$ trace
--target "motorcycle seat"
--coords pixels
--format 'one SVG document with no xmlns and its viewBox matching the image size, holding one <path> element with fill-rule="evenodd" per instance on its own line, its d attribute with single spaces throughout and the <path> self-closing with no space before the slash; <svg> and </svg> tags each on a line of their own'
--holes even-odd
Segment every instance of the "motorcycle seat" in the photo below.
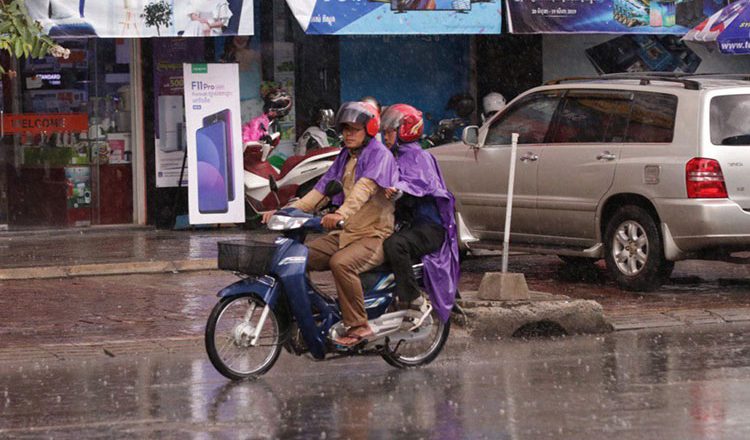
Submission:
<svg viewBox="0 0 750 440">
<path fill-rule="evenodd" d="M 358 275 L 359 276 L 365 293 L 366 294 L 382 279 L 384 275 L 392 273 L 391 267 L 388 263 L 384 263 Z M 422 265 L 421 261 L 412 261 L 412 268 L 418 279 L 421 278 L 422 270 Z"/>
<path fill-rule="evenodd" d="M 270 175 L 273 175 L 275 179 L 279 180 L 279 174 L 274 167 L 266 161 L 261 161 L 262 153 L 260 147 L 252 146 L 245 149 L 243 156 L 243 161 L 244 169 L 247 171 L 266 178 Z"/>
<path fill-rule="evenodd" d="M 305 159 L 305 156 L 292 156 L 288 158 L 284 162 L 280 171 L 279 178 L 283 178 L 295 167 L 301 162 Z"/>
</svg>

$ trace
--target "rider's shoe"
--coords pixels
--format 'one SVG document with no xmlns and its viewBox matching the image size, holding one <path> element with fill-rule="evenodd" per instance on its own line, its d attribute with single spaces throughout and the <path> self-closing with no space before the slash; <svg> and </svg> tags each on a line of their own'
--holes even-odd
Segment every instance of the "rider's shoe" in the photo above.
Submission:
<svg viewBox="0 0 750 440">
<path fill-rule="evenodd" d="M 403 302 L 399 302 L 399 309 L 403 310 L 405 309 L 420 312 L 412 316 L 413 322 L 412 326 L 408 330 L 413 331 L 420 327 L 424 321 L 430 314 L 432 311 L 432 307 L 428 299 L 424 295 L 420 295 L 419 297 L 407 303 Z"/>
</svg>

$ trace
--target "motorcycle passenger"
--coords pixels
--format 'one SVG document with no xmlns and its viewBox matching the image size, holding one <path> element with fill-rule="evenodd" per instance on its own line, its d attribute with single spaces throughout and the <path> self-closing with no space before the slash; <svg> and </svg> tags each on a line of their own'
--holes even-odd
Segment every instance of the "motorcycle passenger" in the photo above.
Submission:
<svg viewBox="0 0 750 440">
<path fill-rule="evenodd" d="M 292 99 L 290 94 L 282 88 L 277 88 L 271 90 L 265 94 L 263 98 L 264 102 L 263 114 L 251 120 L 242 127 L 242 134 L 243 144 L 249 142 L 261 140 L 271 132 L 271 124 L 288 115 L 292 107 Z"/>
<path fill-rule="evenodd" d="M 396 232 L 384 241 L 384 252 L 396 279 L 396 294 L 399 299 L 399 307 L 420 309 L 423 302 L 418 284 L 412 272 L 412 260 L 421 259 L 424 271 L 424 283 L 433 305 L 441 319 L 447 320 L 454 303 L 458 285 L 459 263 L 454 212 L 454 197 L 447 189 L 435 158 L 422 149 L 418 141 L 422 135 L 424 122 L 420 111 L 407 104 L 395 104 L 387 108 L 382 117 L 382 130 L 386 144 L 395 156 L 399 170 L 399 182 L 386 190 L 387 197 L 396 200 Z"/>
<path fill-rule="evenodd" d="M 310 213 L 323 202 L 326 184 L 333 180 L 342 181 L 344 192 L 333 197 L 333 204 L 339 207 L 335 212 L 323 216 L 322 225 L 333 232 L 309 243 L 308 268 L 316 271 L 331 270 L 334 278 L 344 322 L 348 329 L 347 333 L 333 342 L 343 346 L 352 346 L 373 336 L 373 331 L 369 326 L 364 304 L 364 294 L 359 274 L 382 264 L 384 260 L 382 242 L 393 232 L 394 206 L 386 197 L 385 188 L 394 186 L 398 178 L 397 166 L 393 156 L 384 145 L 375 139 L 380 124 L 378 112 L 373 106 L 360 102 L 347 102 L 342 105 L 336 116 L 336 127 L 343 135 L 344 148 L 331 167 L 310 192 L 290 206 Z M 262 218 L 265 224 L 274 212 L 266 212 Z M 344 225 L 341 231 L 335 230 L 341 220 Z"/>
</svg>

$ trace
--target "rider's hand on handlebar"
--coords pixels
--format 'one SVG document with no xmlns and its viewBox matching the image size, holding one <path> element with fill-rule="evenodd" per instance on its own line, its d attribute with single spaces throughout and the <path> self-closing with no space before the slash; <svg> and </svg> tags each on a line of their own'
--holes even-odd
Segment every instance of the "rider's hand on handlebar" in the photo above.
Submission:
<svg viewBox="0 0 750 440">
<path fill-rule="evenodd" d="M 343 217 L 339 214 L 335 213 L 331 213 L 324 216 L 321 221 L 323 227 L 329 230 L 337 229 L 339 227 L 338 224 L 343 221 Z"/>
<path fill-rule="evenodd" d="M 272 211 L 267 211 L 262 214 L 262 222 L 263 224 L 267 224 L 270 219 L 277 211 L 278 210 L 270 210 Z"/>
</svg>

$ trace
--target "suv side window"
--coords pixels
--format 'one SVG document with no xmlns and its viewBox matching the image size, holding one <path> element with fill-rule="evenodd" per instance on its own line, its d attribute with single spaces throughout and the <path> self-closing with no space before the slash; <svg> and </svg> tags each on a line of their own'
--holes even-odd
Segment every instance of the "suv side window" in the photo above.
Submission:
<svg viewBox="0 0 750 440">
<path fill-rule="evenodd" d="M 710 130 L 711 142 L 715 145 L 750 145 L 750 95 L 744 94 L 734 95 L 718 96 L 711 99 L 710 106 Z"/>
<path fill-rule="evenodd" d="M 597 90 L 570 90 L 565 96 L 548 143 L 588 143 L 623 142 L 631 109 L 633 92 L 617 92 Z"/>
<path fill-rule="evenodd" d="M 560 92 L 553 91 L 537 93 L 528 96 L 519 101 L 506 111 L 496 120 L 491 124 L 484 144 L 491 145 L 507 145 L 511 143 L 511 133 L 519 133 L 519 144 L 535 144 L 544 142 L 550 123 L 560 101 Z"/>
<path fill-rule="evenodd" d="M 672 142 L 674 129 L 677 104 L 677 97 L 673 95 L 657 93 L 636 92 L 633 106 L 627 131 L 626 142 L 639 143 L 667 143 Z"/>
</svg>

